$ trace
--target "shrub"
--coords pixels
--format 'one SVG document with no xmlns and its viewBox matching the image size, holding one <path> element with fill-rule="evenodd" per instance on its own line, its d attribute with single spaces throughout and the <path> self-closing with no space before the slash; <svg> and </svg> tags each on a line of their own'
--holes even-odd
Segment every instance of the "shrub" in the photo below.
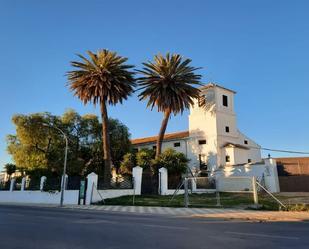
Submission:
<svg viewBox="0 0 309 249">
<path fill-rule="evenodd" d="M 151 168 L 154 162 L 155 152 L 154 150 L 145 148 L 140 150 L 139 150 L 136 155 L 136 159 L 137 165 L 145 169 L 150 168 Z"/>
</svg>

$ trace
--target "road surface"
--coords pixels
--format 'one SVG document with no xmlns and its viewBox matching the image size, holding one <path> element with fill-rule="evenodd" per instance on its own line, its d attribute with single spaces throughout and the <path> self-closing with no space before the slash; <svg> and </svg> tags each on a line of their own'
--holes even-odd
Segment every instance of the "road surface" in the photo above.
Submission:
<svg viewBox="0 0 309 249">
<path fill-rule="evenodd" d="M 309 248 L 309 223 L 303 222 L 282 222 L 266 223 L 231 221 L 205 219 L 201 218 L 137 214 L 117 213 L 97 211 L 71 210 L 52 208 L 13 206 L 0 206 L 0 248 L 7 249 L 15 248 L 30 249 L 43 249 L 47 248 L 64 249 L 81 249 L 85 248 L 106 249 L 115 249 L 119 248 L 132 249 L 164 248 L 172 249 L 191 248 L 202 249 L 209 248 L 214 249 L 218 248 L 223 249 L 257 248 L 261 249 L 270 248 L 274 249 L 279 248 Z"/>
</svg>

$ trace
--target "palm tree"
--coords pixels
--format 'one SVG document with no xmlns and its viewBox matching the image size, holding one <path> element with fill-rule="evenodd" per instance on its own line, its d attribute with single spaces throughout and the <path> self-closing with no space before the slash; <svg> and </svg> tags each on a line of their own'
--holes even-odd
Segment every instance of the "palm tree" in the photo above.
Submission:
<svg viewBox="0 0 309 249">
<path fill-rule="evenodd" d="M 104 161 L 104 182 L 107 187 L 110 183 L 111 175 L 111 159 L 110 142 L 108 124 L 107 104 L 114 105 L 121 103 L 132 93 L 135 86 L 134 72 L 129 71 L 135 66 L 126 64 L 127 58 L 120 56 L 115 52 L 104 49 L 94 53 L 88 50 L 87 52 L 90 58 L 88 59 L 81 55 L 77 55 L 83 60 L 81 62 L 73 61 L 70 63 L 77 70 L 69 71 L 67 74 L 70 88 L 84 104 L 91 102 L 95 105 L 100 104 L 102 123 L 102 134 Z"/>
<path fill-rule="evenodd" d="M 156 145 L 156 158 L 158 158 L 161 153 L 162 142 L 171 113 L 175 115 L 182 112 L 193 104 L 193 100 L 199 97 L 200 90 L 194 86 L 200 85 L 201 75 L 195 74 L 194 70 L 201 69 L 190 66 L 191 60 L 189 59 L 183 59 L 181 55 L 177 54 L 171 54 L 167 53 L 166 56 L 159 54 L 154 57 L 154 62 L 148 61 L 147 63 L 143 63 L 144 66 L 142 70 L 136 70 L 144 76 L 137 79 L 139 86 L 139 90 L 143 91 L 139 94 L 140 100 L 148 100 L 147 107 L 151 107 L 152 110 L 156 106 L 159 111 L 164 113 L 164 116 L 159 133 Z"/>
</svg>

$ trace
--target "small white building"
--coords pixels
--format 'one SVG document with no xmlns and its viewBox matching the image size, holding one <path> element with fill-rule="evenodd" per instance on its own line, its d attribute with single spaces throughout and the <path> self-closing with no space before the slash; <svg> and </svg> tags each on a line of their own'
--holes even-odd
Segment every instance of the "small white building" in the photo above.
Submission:
<svg viewBox="0 0 309 249">
<path fill-rule="evenodd" d="M 190 108 L 189 123 L 189 130 L 175 133 L 166 134 L 163 142 L 162 149 L 171 148 L 184 153 L 190 160 L 190 167 L 193 169 L 199 169 L 203 168 L 212 171 L 216 170 L 218 167 L 260 162 L 261 158 L 260 146 L 251 139 L 239 131 L 237 127 L 237 120 L 234 108 L 234 96 L 236 92 L 213 83 L 200 87 L 201 91 L 201 98 L 195 102 L 194 106 Z M 143 138 L 133 139 L 132 143 L 136 149 L 147 148 L 155 148 L 157 136 Z M 204 100 L 206 104 L 203 105 Z"/>
</svg>

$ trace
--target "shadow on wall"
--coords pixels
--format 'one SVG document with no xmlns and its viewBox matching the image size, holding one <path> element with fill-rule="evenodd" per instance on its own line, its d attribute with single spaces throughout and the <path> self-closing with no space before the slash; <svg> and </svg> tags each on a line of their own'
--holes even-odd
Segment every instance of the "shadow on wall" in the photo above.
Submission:
<svg viewBox="0 0 309 249">
<path fill-rule="evenodd" d="M 199 129 L 193 129 L 195 130 L 190 130 L 190 139 L 188 145 L 190 148 L 189 150 L 191 154 L 188 154 L 188 156 L 191 160 L 190 164 L 192 165 L 190 166 L 199 169 L 207 166 L 208 170 L 213 170 L 217 168 L 217 154 L 215 150 L 217 146 L 215 141 L 217 140 L 215 139 L 206 135 L 204 131 Z"/>
</svg>

